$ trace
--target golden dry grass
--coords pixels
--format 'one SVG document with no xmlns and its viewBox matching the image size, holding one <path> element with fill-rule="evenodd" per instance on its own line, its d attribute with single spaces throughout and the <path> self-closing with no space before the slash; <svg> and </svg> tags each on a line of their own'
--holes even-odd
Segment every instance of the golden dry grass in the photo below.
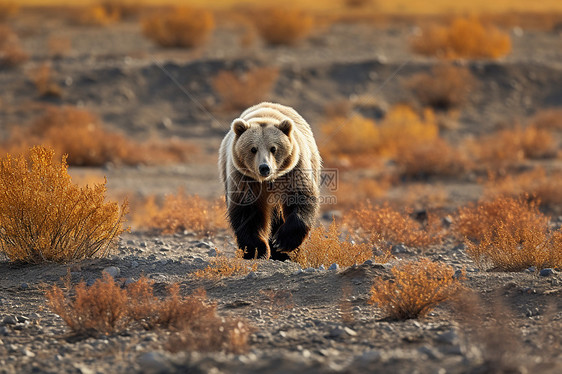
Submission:
<svg viewBox="0 0 562 374">
<path fill-rule="evenodd" d="M 224 277 L 239 276 L 243 276 L 248 274 L 253 271 L 255 272 L 258 267 L 258 263 L 255 261 L 248 261 L 243 259 L 243 251 L 239 249 L 233 258 L 218 254 L 210 259 L 210 264 L 203 269 L 195 272 L 194 275 L 199 278 L 210 279 L 219 279 Z"/>
<path fill-rule="evenodd" d="M 62 94 L 62 89 L 56 82 L 53 76 L 53 73 L 50 64 L 44 63 L 30 72 L 30 77 L 32 81 L 35 85 L 40 96 L 43 97 L 60 97 Z"/>
<path fill-rule="evenodd" d="M 183 6 L 152 15 L 142 20 L 142 29 L 144 35 L 158 44 L 163 47 L 185 47 L 189 48 L 199 46 L 203 44 L 207 41 L 215 27 L 215 22 L 213 13 L 207 10 Z"/>
<path fill-rule="evenodd" d="M 442 230 L 439 218 L 433 215 L 428 215 L 428 221 L 423 224 L 418 222 L 407 214 L 401 212 L 387 205 L 378 206 L 367 203 L 363 207 L 352 210 L 344 216 L 344 222 L 351 228 L 360 230 L 360 235 L 366 235 L 376 242 L 396 244 L 402 244 L 413 247 L 422 248 L 441 242 L 444 234 Z"/>
<path fill-rule="evenodd" d="M 480 203 L 476 206 L 470 205 L 461 209 L 455 222 L 455 230 L 466 238 L 467 252 L 481 268 L 505 271 L 519 271 L 534 265 L 537 269 L 562 266 L 562 233 L 560 229 L 554 232 L 549 228 L 549 219 L 539 212 L 535 202 L 529 203 L 521 199 L 501 197 L 491 201 Z"/>
<path fill-rule="evenodd" d="M 53 160 L 54 150 L 35 146 L 29 152 L 29 162 L 25 156 L 14 157 L 7 155 L 0 160 L 0 190 L 3 194 L 0 203 L 0 251 L 12 261 L 39 262 L 49 261 L 64 262 L 105 255 L 115 240 L 123 231 L 124 216 L 127 212 L 127 203 L 105 202 L 106 183 L 91 186 L 79 187 L 71 183 L 65 156 L 60 163 Z"/>
<path fill-rule="evenodd" d="M 473 17 L 471 18 L 457 18 L 453 20 L 449 26 L 432 25 L 423 29 L 421 34 L 415 37 L 411 41 L 411 47 L 414 52 L 424 55 L 449 59 L 466 58 L 498 58 L 507 55 L 511 50 L 511 41 L 509 35 L 492 26 L 485 26 L 477 19 Z"/>
<path fill-rule="evenodd" d="M 349 236 L 342 238 L 342 233 L 341 226 L 337 224 L 334 220 L 327 229 L 321 226 L 314 228 L 301 246 L 294 252 L 290 254 L 291 260 L 298 263 L 304 268 L 312 267 L 317 269 L 321 264 L 326 268 L 335 263 L 344 267 L 362 263 L 373 258 L 375 262 L 382 263 L 386 263 L 391 257 L 389 252 L 382 253 L 376 256 L 374 252 L 374 243 L 354 243 Z"/>
<path fill-rule="evenodd" d="M 562 109 L 551 108 L 553 109 L 548 109 L 542 110 L 536 113 L 531 120 L 531 125 L 538 129 L 544 130 L 557 131 L 562 131 Z"/>
<path fill-rule="evenodd" d="M 371 297 L 369 302 L 377 305 L 384 313 L 387 318 L 394 320 L 404 320 L 422 317 L 439 304 L 456 296 L 462 288 L 460 281 L 452 276 L 456 273 L 449 265 L 434 262 L 425 258 L 420 260 L 399 263 L 391 269 L 393 278 L 389 280 L 376 278 L 371 290 Z"/>
<path fill-rule="evenodd" d="M 98 5 L 104 8 L 107 14 L 111 15 L 118 20 L 129 19 L 137 17 L 141 12 L 143 8 L 143 3 L 137 0 L 102 0 L 98 2 Z"/>
<path fill-rule="evenodd" d="M 4 21 L 15 16 L 19 13 L 20 7 L 16 2 L 12 1 L 7 1 L 4 0 L 0 1 L 0 21 Z"/>
<path fill-rule="evenodd" d="M 119 20 L 119 15 L 116 13 L 112 13 L 107 10 L 103 5 L 99 4 L 94 4 L 87 6 L 78 8 L 71 11 L 71 21 L 75 24 L 83 26 L 106 26 L 115 22 Z"/>
<path fill-rule="evenodd" d="M 469 70 L 464 67 L 459 67 L 448 64 L 440 64 L 433 67 L 431 73 L 418 73 L 409 78 L 404 82 L 405 86 L 411 90 L 422 105 L 426 106 L 430 106 L 438 110 L 448 110 L 452 108 L 458 107 L 465 103 L 470 92 L 475 83 L 474 78 Z"/>
<path fill-rule="evenodd" d="M 27 53 L 22 49 L 18 35 L 7 25 L 0 24 L 0 68 L 11 68 L 19 65 L 27 61 L 29 57 Z"/>
<path fill-rule="evenodd" d="M 67 154 L 69 164 L 77 166 L 100 166 L 108 163 L 134 165 L 139 164 L 157 164 L 177 162 L 185 162 L 198 150 L 194 145 L 172 139 L 165 142 L 153 141 L 138 143 L 131 140 L 121 133 L 108 131 L 98 117 L 87 110 L 70 107 L 60 107 L 48 106 L 44 114 L 35 121 L 31 126 L 20 128 L 14 128 L 7 140 L 0 144 L 0 151 L 14 153 L 22 152 L 33 145 L 45 145 L 53 148 L 57 155 Z"/>
<path fill-rule="evenodd" d="M 175 194 L 166 195 L 161 206 L 158 205 L 154 196 L 148 197 L 141 210 L 137 212 L 133 219 L 137 226 L 151 229 L 155 229 L 165 233 L 169 233 L 182 232 L 186 230 L 194 232 L 200 235 L 207 235 L 228 227 L 225 214 L 226 210 L 224 202 L 220 199 L 212 202 L 204 199 L 196 195 L 195 196 L 187 195 L 184 191 L 180 190 Z"/>
<path fill-rule="evenodd" d="M 128 328 L 138 326 L 145 329 L 164 328 L 172 331 L 167 348 L 175 352 L 182 350 L 241 352 L 247 349 L 250 328 L 244 320 L 231 318 L 222 318 L 216 313 L 217 305 L 207 300 L 205 293 L 201 291 L 188 296 L 181 296 L 179 285 L 175 284 L 168 287 L 168 297 L 160 298 L 153 295 L 153 283 L 144 277 L 123 289 L 105 272 L 102 279 L 98 279 L 90 288 L 83 282 L 65 292 L 55 285 L 46 290 L 47 303 L 53 312 L 60 316 L 74 334 L 86 336 L 97 336 L 123 332 Z"/>
<path fill-rule="evenodd" d="M 253 20 L 260 36 L 270 45 L 292 45 L 305 38 L 313 28 L 314 24 L 314 19 L 310 14 L 298 9 L 278 5 L 278 6 L 261 10 L 255 13 Z"/>
<path fill-rule="evenodd" d="M 220 98 L 222 109 L 227 110 L 243 110 L 249 107 L 267 99 L 271 91 L 275 85 L 279 75 L 279 69 L 274 67 L 263 67 L 259 68 L 255 68 L 240 75 L 234 73 L 229 71 L 219 71 L 216 76 L 212 78 L 212 84 L 213 88 Z"/>
</svg>

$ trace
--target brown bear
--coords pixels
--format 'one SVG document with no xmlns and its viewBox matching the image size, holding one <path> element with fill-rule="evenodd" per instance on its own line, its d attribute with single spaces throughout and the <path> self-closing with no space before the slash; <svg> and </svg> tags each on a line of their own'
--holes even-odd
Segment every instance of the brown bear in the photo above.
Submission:
<svg viewBox="0 0 562 374">
<path fill-rule="evenodd" d="M 289 258 L 288 253 L 300 246 L 315 222 L 319 208 L 319 188 L 321 165 L 321 159 L 310 126 L 293 108 L 274 103 L 264 102 L 248 108 L 231 124 L 231 128 L 221 143 L 219 154 L 219 168 L 221 180 L 224 184 L 229 221 L 235 233 L 238 247 L 244 250 L 244 259 L 259 258 L 285 260 Z"/>
</svg>

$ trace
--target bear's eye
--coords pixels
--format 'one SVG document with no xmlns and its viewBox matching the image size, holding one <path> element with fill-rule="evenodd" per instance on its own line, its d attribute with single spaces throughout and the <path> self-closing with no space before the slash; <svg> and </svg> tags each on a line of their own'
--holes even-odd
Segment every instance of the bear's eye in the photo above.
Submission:
<svg viewBox="0 0 562 374">
<path fill-rule="evenodd" d="M 270 152 L 273 154 L 275 154 L 276 150 L 276 146 L 275 148 L 274 146 L 270 148 Z"/>
<path fill-rule="evenodd" d="M 252 147 L 251 150 L 252 153 L 255 154 L 257 153 L 257 148 L 256 147 Z"/>
</svg>

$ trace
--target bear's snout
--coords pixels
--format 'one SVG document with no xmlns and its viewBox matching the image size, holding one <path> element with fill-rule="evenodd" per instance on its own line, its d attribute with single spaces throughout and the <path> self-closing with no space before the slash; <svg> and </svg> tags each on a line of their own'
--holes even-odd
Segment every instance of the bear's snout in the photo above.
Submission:
<svg viewBox="0 0 562 374">
<path fill-rule="evenodd" d="M 270 165 L 264 164 L 259 165 L 259 172 L 262 177 L 266 177 L 270 175 L 271 170 L 269 166 Z"/>
</svg>

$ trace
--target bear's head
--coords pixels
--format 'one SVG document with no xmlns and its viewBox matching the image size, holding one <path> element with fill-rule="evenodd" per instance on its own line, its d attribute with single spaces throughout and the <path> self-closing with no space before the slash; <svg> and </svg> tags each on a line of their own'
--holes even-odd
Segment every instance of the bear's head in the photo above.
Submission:
<svg viewBox="0 0 562 374">
<path fill-rule="evenodd" d="M 238 118 L 233 121 L 231 127 L 235 135 L 233 147 L 233 158 L 235 167 L 243 174 L 261 182 L 274 180 L 292 170 L 298 161 L 299 148 L 294 136 L 294 122 L 290 119 L 277 120 L 264 118 L 258 119 L 254 118 L 248 121 Z"/>
</svg>

